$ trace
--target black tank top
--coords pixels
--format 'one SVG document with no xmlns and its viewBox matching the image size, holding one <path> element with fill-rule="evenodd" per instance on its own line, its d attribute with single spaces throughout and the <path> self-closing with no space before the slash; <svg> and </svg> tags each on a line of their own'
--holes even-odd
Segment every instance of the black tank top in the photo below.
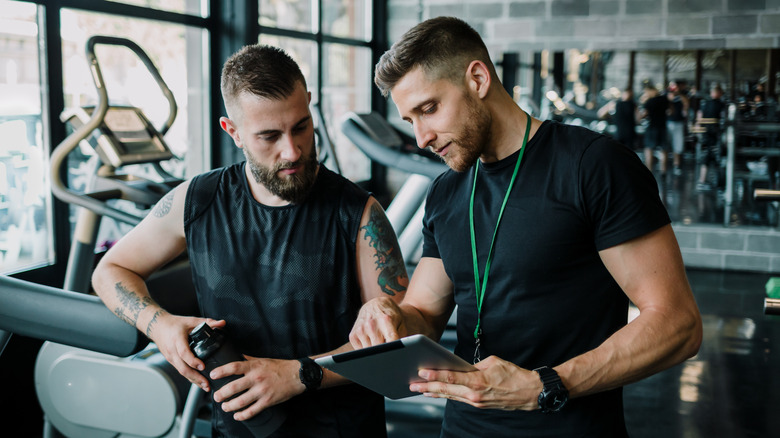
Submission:
<svg viewBox="0 0 780 438">
<path fill-rule="evenodd" d="M 351 182 L 321 166 L 311 193 L 303 203 L 278 207 L 265 206 L 252 198 L 245 171 L 244 162 L 196 176 L 191 182 L 185 202 L 184 222 L 187 247 L 201 313 L 205 317 L 227 320 L 226 331 L 242 353 L 257 357 L 292 359 L 326 352 L 345 344 L 362 302 L 356 275 L 356 242 L 361 217 L 369 194 Z M 277 436 L 308 436 L 309 428 L 312 436 L 363 436 L 367 433 L 384 435 L 383 398 L 354 384 L 305 394 L 285 403 L 288 418 Z M 231 427 L 232 415 L 215 408 L 219 433 L 238 437 L 246 429 Z M 367 429 L 360 429 L 360 414 L 368 417 Z"/>
</svg>

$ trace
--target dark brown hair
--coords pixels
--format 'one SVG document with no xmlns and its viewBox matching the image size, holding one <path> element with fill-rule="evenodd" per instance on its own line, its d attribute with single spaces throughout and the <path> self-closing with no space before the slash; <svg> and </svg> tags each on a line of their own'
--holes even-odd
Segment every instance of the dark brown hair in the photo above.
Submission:
<svg viewBox="0 0 780 438">
<path fill-rule="evenodd" d="M 230 56 L 223 66 L 220 87 L 226 107 L 232 107 L 241 93 L 249 93 L 259 97 L 278 100 L 288 97 L 293 93 L 298 82 L 306 89 L 305 79 L 297 63 L 282 49 L 270 46 L 256 44 L 246 46 Z"/>
<path fill-rule="evenodd" d="M 384 96 L 388 95 L 393 87 L 408 73 L 415 68 L 421 67 L 428 78 L 433 80 L 447 79 L 455 83 L 462 81 L 468 66 L 474 60 L 482 61 L 489 67 L 492 79 L 497 80 L 497 76 L 486 47 L 480 35 L 467 23 L 455 17 L 437 17 L 420 23 L 408 31 L 386 52 L 382 56 L 377 64 L 374 81 Z"/>
</svg>

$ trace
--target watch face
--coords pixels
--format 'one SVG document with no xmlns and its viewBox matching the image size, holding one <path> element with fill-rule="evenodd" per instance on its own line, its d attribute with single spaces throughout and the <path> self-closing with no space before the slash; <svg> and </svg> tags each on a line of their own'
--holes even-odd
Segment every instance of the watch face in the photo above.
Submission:
<svg viewBox="0 0 780 438">
<path fill-rule="evenodd" d="M 304 368 L 304 379 L 308 382 L 319 382 L 322 376 L 322 371 L 319 367 L 315 366 L 308 366 Z"/>
<path fill-rule="evenodd" d="M 557 388 L 542 392 L 539 397 L 539 404 L 543 412 L 557 412 L 565 405 L 568 399 L 568 390 Z"/>
</svg>

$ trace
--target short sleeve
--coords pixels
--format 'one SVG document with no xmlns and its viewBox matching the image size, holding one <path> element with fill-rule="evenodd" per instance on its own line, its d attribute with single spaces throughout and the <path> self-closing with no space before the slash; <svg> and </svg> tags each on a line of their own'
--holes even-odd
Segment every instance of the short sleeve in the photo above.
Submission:
<svg viewBox="0 0 780 438">
<path fill-rule="evenodd" d="M 641 236 L 670 223 L 669 215 L 660 198 L 658 185 L 652 174 L 633 151 L 606 137 L 599 137 L 584 150 L 579 169 L 580 194 L 584 212 L 592 227 L 594 241 L 598 250 L 602 250 Z"/>
<path fill-rule="evenodd" d="M 432 218 L 435 217 L 434 209 L 438 204 L 435 199 L 434 192 L 437 180 L 430 187 L 426 198 L 425 211 L 423 219 L 423 246 L 422 257 L 441 258 L 438 246 L 436 242 L 434 233 L 435 227 L 435 220 Z"/>
</svg>

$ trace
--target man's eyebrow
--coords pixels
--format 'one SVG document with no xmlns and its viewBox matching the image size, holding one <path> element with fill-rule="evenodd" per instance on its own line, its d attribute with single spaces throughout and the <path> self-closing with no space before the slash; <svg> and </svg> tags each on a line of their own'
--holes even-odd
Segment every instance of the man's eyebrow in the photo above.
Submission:
<svg viewBox="0 0 780 438">
<path fill-rule="evenodd" d="M 276 135 L 280 134 L 283 130 L 275 129 L 266 129 L 268 130 L 263 130 L 256 133 L 255 135 L 261 136 Z M 307 122 L 311 119 L 311 115 L 307 115 L 302 118 L 296 123 L 295 123 L 294 127 L 298 127 L 303 124 Z"/>
<path fill-rule="evenodd" d="M 297 127 L 308 122 L 311 118 L 310 114 L 300 119 L 294 126 Z"/>
<path fill-rule="evenodd" d="M 434 98 L 428 98 L 412 108 L 409 112 L 411 114 L 418 114 L 422 112 L 422 108 L 427 105 L 436 101 L 435 100 Z M 402 119 L 406 121 L 410 121 L 409 117 L 402 117 Z"/>
</svg>

